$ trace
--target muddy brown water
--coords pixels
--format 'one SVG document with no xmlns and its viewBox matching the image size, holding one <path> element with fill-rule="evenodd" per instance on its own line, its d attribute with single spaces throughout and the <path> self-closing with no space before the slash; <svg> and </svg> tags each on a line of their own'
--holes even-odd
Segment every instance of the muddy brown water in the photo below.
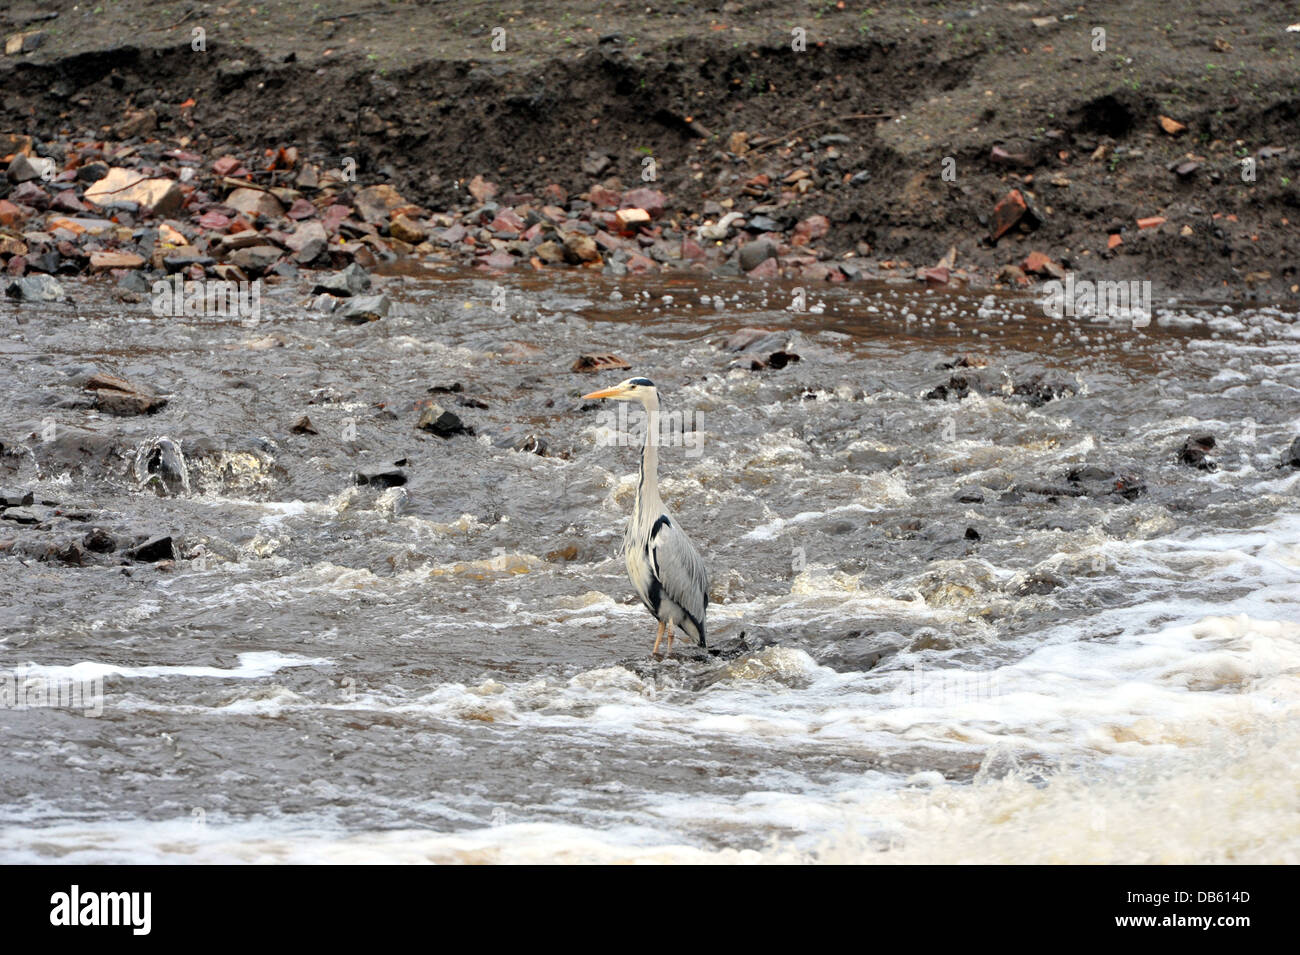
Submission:
<svg viewBox="0 0 1300 955">
<path fill-rule="evenodd" d="M 859 285 L 810 291 L 805 312 L 790 312 L 791 286 L 670 278 L 645 283 L 403 269 L 377 279 L 396 304 L 386 319 L 357 327 L 317 311 L 306 285 L 266 286 L 256 323 L 217 318 L 159 319 L 98 283 L 67 283 L 76 306 L 0 304 L 0 484 L 61 509 L 40 524 L 0 522 L 0 668 L 25 680 L 102 679 L 101 714 L 56 705 L 0 708 L 0 825 L 20 836 L 10 858 L 201 858 L 216 834 L 238 832 L 245 846 L 305 832 L 317 847 L 385 832 L 518 834 L 520 826 L 573 827 L 621 845 L 761 850 L 775 839 L 810 848 L 843 826 L 850 806 L 913 784 L 972 787 L 1008 758 L 1040 780 L 1065 770 L 1096 779 L 1143 755 L 1129 745 L 1133 721 L 1210 721 L 1218 697 L 1263 719 L 1279 698 L 1247 680 L 1169 678 L 1127 663 L 1182 626 L 1222 616 L 1297 622 L 1297 472 L 1275 467 L 1299 427 L 1300 331 L 1294 311 L 1158 302 L 1151 326 L 1046 317 L 1030 299 Z M 634 490 L 637 447 L 617 441 L 615 412 L 578 396 L 633 374 L 650 376 L 691 427 L 660 454 L 664 496 L 707 558 L 714 578 L 710 652 L 651 662 L 654 622 L 632 598 L 617 551 Z M 169 398 L 157 415 L 116 418 L 88 409 L 80 383 L 96 369 L 150 386 Z M 166 474 L 142 487 L 133 465 L 161 437 L 180 448 L 189 488 Z M 476 432 L 444 439 L 417 429 L 418 403 L 434 399 Z M 1175 460 L 1185 437 L 1214 433 L 1217 471 L 1196 470 Z M 581 352 L 616 353 L 633 371 L 577 375 L 569 367 Z M 152 564 L 123 556 L 135 542 L 170 534 L 176 559 Z M 898 823 L 872 809 L 852 822 L 885 847 L 898 838 Z M 974 372 L 988 393 L 934 401 L 927 391 Z M 719 347 L 732 332 L 758 326 L 778 333 L 746 352 Z M 357 471 L 399 468 L 402 487 L 358 486 Z M 115 538 L 114 553 L 69 550 L 95 527 Z M 1061 393 L 1040 405 L 1012 388 L 1038 376 Z M 1096 708 L 1060 711 L 1086 675 Z M 1224 649 L 1257 680 L 1257 645 Z M 750 361 L 781 350 L 800 359 L 755 371 Z M 1071 483 L 1068 472 L 1090 464 L 1111 477 Z M 513 449 L 531 436 L 545 443 L 546 455 Z M 962 355 L 985 367 L 942 369 Z M 1107 493 L 1117 477 L 1140 494 Z M 318 434 L 290 430 L 305 413 Z"/>
</svg>

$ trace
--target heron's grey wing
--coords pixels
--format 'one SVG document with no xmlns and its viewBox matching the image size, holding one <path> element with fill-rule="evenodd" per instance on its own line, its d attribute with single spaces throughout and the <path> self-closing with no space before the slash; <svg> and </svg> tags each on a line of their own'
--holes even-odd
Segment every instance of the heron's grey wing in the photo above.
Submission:
<svg viewBox="0 0 1300 955">
<path fill-rule="evenodd" d="M 690 616 L 700 634 L 704 634 L 704 619 L 707 608 L 709 583 L 707 567 L 692 542 L 671 517 L 663 514 L 654 525 L 648 549 L 651 565 L 660 583 L 663 593 Z"/>
</svg>

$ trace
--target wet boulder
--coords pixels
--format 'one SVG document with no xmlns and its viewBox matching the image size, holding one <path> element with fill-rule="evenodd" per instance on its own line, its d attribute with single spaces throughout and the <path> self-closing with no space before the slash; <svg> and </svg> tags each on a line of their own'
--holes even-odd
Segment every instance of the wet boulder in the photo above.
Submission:
<svg viewBox="0 0 1300 955">
<path fill-rule="evenodd" d="M 1300 436 L 1298 436 L 1292 442 L 1287 450 L 1283 453 L 1281 462 L 1279 467 L 1283 467 L 1300 468 Z"/>
<path fill-rule="evenodd" d="M 456 435 L 473 434 L 473 429 L 466 426 L 458 416 L 435 403 L 430 402 L 423 406 L 417 427 L 446 439 L 450 438 Z"/>
<path fill-rule="evenodd" d="M 338 314 L 343 320 L 353 324 L 363 324 L 379 320 L 389 313 L 391 306 L 389 298 L 385 295 L 380 294 L 369 296 L 358 296 L 350 299 Z"/>
<path fill-rule="evenodd" d="M 361 469 L 355 473 L 354 480 L 357 485 L 374 487 L 384 489 L 404 486 L 408 480 L 408 475 L 398 466 L 377 466 Z"/>
<path fill-rule="evenodd" d="M 1207 434 L 1199 436 L 1190 436 L 1186 438 L 1176 457 L 1180 463 L 1206 471 L 1216 471 L 1219 465 L 1209 457 L 1210 452 L 1216 447 L 1216 440 L 1213 435 Z"/>
<path fill-rule="evenodd" d="M 89 376 L 83 385 L 83 389 L 94 394 L 94 408 L 102 412 L 119 416 L 129 416 L 155 413 L 167 405 L 167 399 L 159 396 L 147 386 L 136 384 L 114 376 L 102 373 L 96 373 Z"/>
<path fill-rule="evenodd" d="M 67 299 L 66 293 L 62 285 L 49 274 L 34 274 L 25 277 L 21 277 L 9 283 L 6 289 L 6 296 L 25 302 L 40 303 L 61 302 Z"/>
<path fill-rule="evenodd" d="M 335 296 L 348 297 L 358 295 L 368 290 L 371 285 L 371 278 L 365 269 L 356 263 L 351 263 L 344 269 L 317 280 L 313 288 L 313 294 L 327 293 Z"/>
<path fill-rule="evenodd" d="M 129 548 L 124 552 L 127 557 L 135 561 L 152 563 L 164 560 L 174 560 L 176 555 L 175 543 L 171 535 L 161 535 L 147 538 L 141 542 Z"/>
</svg>

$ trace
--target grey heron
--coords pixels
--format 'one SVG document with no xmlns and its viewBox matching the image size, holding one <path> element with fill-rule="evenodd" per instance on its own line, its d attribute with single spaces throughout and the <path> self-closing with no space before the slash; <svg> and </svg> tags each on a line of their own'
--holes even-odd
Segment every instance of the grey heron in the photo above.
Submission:
<svg viewBox="0 0 1300 955">
<path fill-rule="evenodd" d="M 674 625 L 706 647 L 705 627 L 709 582 L 707 567 L 693 544 L 661 500 L 658 487 L 659 399 L 655 385 L 646 377 L 629 378 L 614 387 L 583 395 L 584 399 L 609 399 L 640 402 L 646 412 L 646 435 L 641 454 L 640 472 L 633 512 L 624 535 L 624 552 L 628 576 L 639 597 L 660 623 L 651 655 L 658 655 L 661 640 L 667 635 L 667 655 L 671 656 Z"/>
</svg>

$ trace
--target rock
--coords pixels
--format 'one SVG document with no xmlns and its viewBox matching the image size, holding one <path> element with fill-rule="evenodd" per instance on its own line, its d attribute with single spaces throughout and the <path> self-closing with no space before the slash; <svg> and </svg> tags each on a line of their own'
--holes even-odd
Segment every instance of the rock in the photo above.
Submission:
<svg viewBox="0 0 1300 955">
<path fill-rule="evenodd" d="M 42 211 L 48 208 L 50 204 L 50 198 L 48 193 L 34 181 L 29 181 L 17 185 L 10 193 L 10 198 L 16 203 Z"/>
<path fill-rule="evenodd" d="M 387 184 L 380 184 L 363 188 L 356 193 L 355 200 L 356 210 L 364 221 L 373 225 L 381 225 L 389 220 L 392 210 L 409 205 L 395 188 Z"/>
<path fill-rule="evenodd" d="M 1156 228 L 1168 221 L 1164 216 L 1151 216 L 1137 219 L 1137 224 L 1139 229 L 1143 230 L 1151 228 Z"/>
<path fill-rule="evenodd" d="M 929 400 L 946 400 L 951 397 L 961 400 L 968 396 L 972 391 L 979 393 L 984 391 L 983 381 L 977 373 L 964 373 L 951 376 L 948 382 L 939 385 L 924 394 L 923 398 Z"/>
<path fill-rule="evenodd" d="M 19 507 L 32 505 L 34 498 L 33 492 L 14 489 L 0 489 L 0 508 L 11 507 Z"/>
<path fill-rule="evenodd" d="M 960 503 L 964 503 L 979 504 L 984 502 L 984 496 L 982 490 L 977 487 L 967 487 L 958 490 L 954 495 L 954 500 Z"/>
<path fill-rule="evenodd" d="M 32 52 L 41 46 L 45 37 L 43 31 L 37 30 L 13 33 L 5 39 L 5 55 L 14 56 Z"/>
<path fill-rule="evenodd" d="M 795 236 L 806 237 L 810 242 L 822 238 L 828 234 L 830 226 L 829 219 L 823 215 L 814 215 L 796 224 L 794 230 Z"/>
<path fill-rule="evenodd" d="M 632 366 L 617 356 L 609 354 L 582 354 L 571 367 L 571 372 L 593 372 L 609 370 L 630 370 Z"/>
<path fill-rule="evenodd" d="M 1095 465 L 1086 465 L 1069 470 L 1065 478 L 1071 487 L 1054 489 L 1054 493 L 1075 496 L 1098 496 L 1117 495 L 1128 500 L 1134 500 L 1146 491 L 1146 486 L 1140 476 L 1132 474 L 1123 474 Z M 1024 489 L 1035 493 L 1045 493 L 1041 488 L 1027 484 Z"/>
<path fill-rule="evenodd" d="M 94 527 L 83 537 L 82 545 L 88 550 L 95 553 L 111 553 L 117 548 L 117 541 L 102 528 Z"/>
<path fill-rule="evenodd" d="M 768 232 L 778 232 L 782 231 L 782 227 L 781 223 L 770 217 L 763 215 L 752 215 L 746 222 L 744 227 L 746 231 L 756 234 Z"/>
<path fill-rule="evenodd" d="M 556 242 L 548 240 L 539 244 L 534 250 L 534 254 L 544 263 L 548 265 L 553 265 L 563 263 L 565 256 L 565 251 L 563 247 Z"/>
<path fill-rule="evenodd" d="M 1177 454 L 1180 463 L 1194 467 L 1200 470 L 1211 471 L 1217 470 L 1218 465 L 1207 456 L 1213 450 L 1216 444 L 1216 440 L 1213 435 L 1206 434 L 1201 436 L 1188 436 Z"/>
<path fill-rule="evenodd" d="M 294 254 L 294 259 L 298 262 L 305 265 L 314 261 L 325 249 L 328 243 L 328 235 L 323 225 L 317 221 L 308 221 L 300 224 L 293 234 L 285 240 L 287 246 Z"/>
<path fill-rule="evenodd" d="M 313 288 L 313 294 L 318 294 L 323 292 L 342 297 L 348 297 L 356 295 L 369 289 L 371 285 L 371 279 L 366 270 L 356 263 L 351 263 L 344 269 L 318 280 Z"/>
<path fill-rule="evenodd" d="M 590 151 L 580 167 L 585 174 L 594 178 L 602 176 L 611 165 L 610 157 L 604 151 Z"/>
<path fill-rule="evenodd" d="M 158 561 L 175 559 L 175 549 L 173 539 L 169 534 L 148 539 L 142 543 L 128 549 L 124 552 L 126 556 L 135 561 L 152 563 Z"/>
<path fill-rule="evenodd" d="M 1283 452 L 1282 459 L 1279 467 L 1285 467 L 1300 468 L 1300 437 L 1296 437 L 1287 450 Z"/>
<path fill-rule="evenodd" d="M 399 214 L 392 219 L 389 229 L 391 235 L 395 238 L 414 245 L 424 241 L 427 235 L 425 229 L 416 222 L 404 215 Z"/>
<path fill-rule="evenodd" d="M 1013 385 L 1012 395 L 1023 399 L 1031 407 L 1040 407 L 1048 402 L 1066 395 L 1072 395 L 1077 392 L 1072 382 L 1049 379 L 1042 374 L 1037 374 Z"/>
<path fill-rule="evenodd" d="M 162 178 L 151 179 L 138 172 L 115 166 L 102 178 L 87 188 L 84 194 L 85 199 L 101 207 L 123 203 L 137 203 L 142 213 L 163 216 L 171 215 L 180 209 L 184 197 L 179 184 L 174 180 Z"/>
<path fill-rule="evenodd" d="M 293 434 L 317 435 L 318 433 L 307 415 L 303 415 L 294 422 L 290 429 Z"/>
<path fill-rule="evenodd" d="M 646 210 L 638 208 L 627 208 L 617 211 L 616 216 L 619 227 L 622 231 L 630 231 L 637 226 L 650 222 L 651 216 Z"/>
<path fill-rule="evenodd" d="M 652 219 L 657 219 L 664 213 L 666 206 L 666 199 L 665 194 L 657 190 L 645 187 L 630 190 L 623 195 L 621 204 L 625 207 L 643 210 Z"/>
<path fill-rule="evenodd" d="M 102 373 L 95 373 L 87 377 L 82 389 L 95 393 L 94 407 L 103 412 L 120 416 L 128 416 L 155 413 L 167 405 L 167 399 L 158 396 L 148 387 L 134 384 L 118 377 Z"/>
<path fill-rule="evenodd" d="M 6 199 L 0 199 L 0 226 L 10 226 L 14 225 L 25 218 L 26 214 L 23 210 L 12 202 Z"/>
<path fill-rule="evenodd" d="M 739 253 L 739 263 L 742 270 L 746 272 L 751 272 L 764 262 L 775 257 L 777 253 L 776 245 L 768 240 L 758 240 L 742 246 Z"/>
<path fill-rule="evenodd" d="M 417 427 L 446 439 L 458 434 L 473 434 L 473 430 L 466 427 L 458 416 L 445 409 L 440 405 L 431 402 L 423 407 Z"/>
<path fill-rule="evenodd" d="M 750 277 L 762 279 L 777 278 L 781 276 L 780 267 L 777 258 L 774 256 L 761 262 L 749 272 Z"/>
<path fill-rule="evenodd" d="M 406 473 L 399 467 L 377 467 L 358 470 L 355 475 L 355 484 L 363 486 L 371 486 L 383 489 L 404 486 L 408 480 Z"/>
<path fill-rule="evenodd" d="M 1158 118 L 1159 125 L 1165 133 L 1172 136 L 1176 136 L 1182 133 L 1187 129 L 1186 125 L 1167 116 L 1161 115 Z"/>
<path fill-rule="evenodd" d="M 138 254 L 126 252 L 98 251 L 91 253 L 89 262 L 91 271 L 96 272 L 114 269 L 140 269 L 145 263 L 145 259 Z"/>
<path fill-rule="evenodd" d="M 1022 270 L 1027 273 L 1047 274 L 1057 279 L 1064 280 L 1066 276 L 1066 272 L 1064 268 L 1049 258 L 1046 254 L 1034 250 L 1026 257 L 1021 266 Z"/>
<path fill-rule="evenodd" d="M 17 153 L 11 161 L 7 169 L 7 176 L 10 181 L 19 184 L 41 178 L 46 167 L 44 163 L 36 161 L 21 153 Z"/>
<path fill-rule="evenodd" d="M 282 250 L 277 246 L 266 244 L 261 244 L 236 250 L 228 256 L 228 261 L 242 270 L 253 275 L 261 274 L 278 262 L 282 254 Z"/>
<path fill-rule="evenodd" d="M 29 505 L 25 506 L 7 507 L 0 515 L 0 519 L 11 521 L 21 524 L 41 524 L 53 519 L 56 515 L 55 508 L 41 505 Z"/>
<path fill-rule="evenodd" d="M 587 200 L 595 209 L 617 209 L 622 201 L 621 194 L 613 190 L 598 185 L 591 187 L 587 194 Z"/>
<path fill-rule="evenodd" d="M 470 182 L 467 188 L 473 198 L 480 202 L 485 202 L 495 197 L 499 193 L 499 188 L 495 183 L 485 180 L 482 175 L 476 175 Z"/>
<path fill-rule="evenodd" d="M 382 294 L 366 296 L 357 296 L 350 299 L 342 310 L 338 313 L 342 319 L 354 324 L 362 324 L 378 320 L 385 316 L 389 313 L 391 305 L 389 298 Z"/>
<path fill-rule="evenodd" d="M 596 241 L 592 237 L 576 231 L 572 231 L 565 235 L 563 240 L 567 260 L 574 264 L 590 263 L 600 261 L 600 253 Z"/>
<path fill-rule="evenodd" d="M 254 188 L 236 188 L 224 199 L 224 205 L 250 217 L 263 216 L 274 218 L 283 215 L 284 207 L 272 193 Z"/>
<path fill-rule="evenodd" d="M 1028 211 L 1028 206 L 1023 195 L 1019 190 L 1013 189 L 997 203 L 993 210 L 991 238 L 995 242 L 1017 225 L 1025 218 Z"/>
<path fill-rule="evenodd" d="M 50 275 L 42 274 L 35 274 L 19 278 L 9 284 L 5 294 L 21 301 L 38 303 L 59 302 L 66 300 L 66 294 L 61 284 Z"/>
</svg>

